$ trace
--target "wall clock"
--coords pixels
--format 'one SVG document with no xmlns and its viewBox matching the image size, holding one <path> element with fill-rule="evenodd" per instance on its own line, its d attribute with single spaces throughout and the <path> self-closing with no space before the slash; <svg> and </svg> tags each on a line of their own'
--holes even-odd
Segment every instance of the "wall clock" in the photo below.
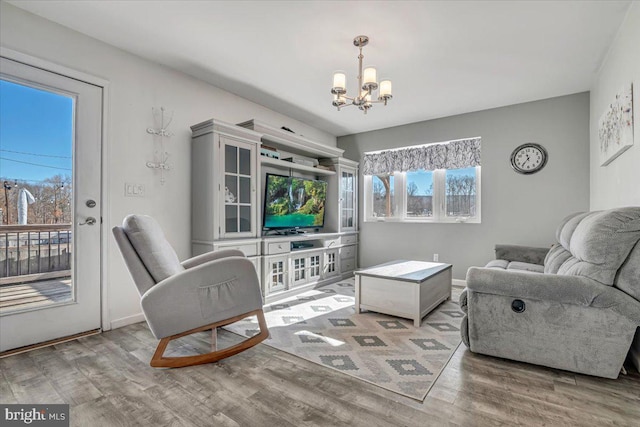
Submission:
<svg viewBox="0 0 640 427">
<path fill-rule="evenodd" d="M 511 154 L 511 165 L 514 170 L 515 171 L 522 174 L 532 174 L 541 170 L 547 164 L 548 155 L 546 150 L 542 145 L 534 143 L 527 143 L 517 147 Z"/>
</svg>

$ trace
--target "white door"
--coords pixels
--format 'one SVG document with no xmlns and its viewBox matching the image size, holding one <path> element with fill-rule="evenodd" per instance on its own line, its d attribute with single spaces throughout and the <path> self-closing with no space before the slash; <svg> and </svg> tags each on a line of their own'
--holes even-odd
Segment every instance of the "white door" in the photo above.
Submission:
<svg viewBox="0 0 640 427">
<path fill-rule="evenodd" d="M 101 270 L 101 194 L 102 88 L 97 86 L 0 57 L 0 78 L 4 92 L 1 111 L 3 127 L 0 143 L 0 176 L 4 184 L 4 220 L 0 228 L 2 272 L 0 277 L 0 352 L 68 336 L 100 328 L 101 316 L 100 284 Z M 21 203 L 24 188 L 36 193 L 32 205 Z M 21 110 L 26 118 L 37 111 L 38 121 L 17 116 Z M 34 145 L 34 135 L 41 135 L 40 145 Z M 60 152 L 60 144 L 68 148 L 68 153 Z M 42 175 L 45 167 L 53 176 Z M 65 115 L 57 105 L 65 105 Z M 22 206 L 22 212 L 16 211 L 16 205 Z M 22 218 L 21 225 L 15 220 Z"/>
</svg>

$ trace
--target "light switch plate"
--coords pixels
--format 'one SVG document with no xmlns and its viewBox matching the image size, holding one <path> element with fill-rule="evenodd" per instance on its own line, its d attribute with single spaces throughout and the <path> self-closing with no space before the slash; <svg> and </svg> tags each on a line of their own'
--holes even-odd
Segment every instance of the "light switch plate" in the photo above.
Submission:
<svg viewBox="0 0 640 427">
<path fill-rule="evenodd" d="M 125 183 L 125 197 L 144 197 L 145 193 L 145 188 L 143 184 L 131 183 Z"/>
</svg>

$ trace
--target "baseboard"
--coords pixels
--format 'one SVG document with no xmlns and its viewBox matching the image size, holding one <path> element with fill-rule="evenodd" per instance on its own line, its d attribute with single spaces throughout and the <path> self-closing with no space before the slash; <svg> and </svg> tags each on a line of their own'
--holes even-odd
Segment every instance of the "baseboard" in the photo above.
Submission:
<svg viewBox="0 0 640 427">
<path fill-rule="evenodd" d="M 464 288 L 466 288 L 466 280 L 454 279 L 452 279 L 452 286 Z"/>
<path fill-rule="evenodd" d="M 117 319 L 111 321 L 111 329 L 115 329 L 123 327 L 132 324 L 138 323 L 145 320 L 144 316 L 141 312 L 137 314 Z"/>
</svg>

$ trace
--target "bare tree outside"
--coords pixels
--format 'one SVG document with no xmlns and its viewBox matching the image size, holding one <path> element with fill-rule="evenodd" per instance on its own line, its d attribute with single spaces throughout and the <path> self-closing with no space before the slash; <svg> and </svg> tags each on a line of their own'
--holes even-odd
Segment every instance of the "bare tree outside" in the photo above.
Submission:
<svg viewBox="0 0 640 427">
<path fill-rule="evenodd" d="M 394 179 L 393 175 L 382 175 L 378 176 L 373 176 L 373 214 L 377 217 L 392 217 L 394 214 L 394 198 L 393 191 Z"/>
<path fill-rule="evenodd" d="M 407 216 L 414 217 L 433 217 L 432 201 L 433 195 L 433 185 L 432 181 L 433 171 L 419 171 L 407 172 Z"/>
<path fill-rule="evenodd" d="M 476 177 L 474 168 L 469 168 L 469 171 L 465 170 L 459 170 L 463 173 L 454 174 L 450 173 L 452 171 L 447 171 L 445 192 L 446 198 L 446 215 L 454 217 L 461 216 L 476 216 Z"/>
<path fill-rule="evenodd" d="M 28 205 L 27 216 L 27 224 L 68 224 L 72 222 L 72 184 L 71 177 L 67 175 L 55 175 L 35 183 L 19 180 L 10 180 L 0 177 L 0 181 L 10 183 L 11 189 L 6 191 L 6 200 L 4 191 L 0 191 L 0 205 L 3 209 L 3 224 L 7 224 L 6 220 L 9 213 L 10 224 L 18 224 L 18 201 L 20 189 L 25 188 L 34 196 L 35 203 Z"/>
</svg>

